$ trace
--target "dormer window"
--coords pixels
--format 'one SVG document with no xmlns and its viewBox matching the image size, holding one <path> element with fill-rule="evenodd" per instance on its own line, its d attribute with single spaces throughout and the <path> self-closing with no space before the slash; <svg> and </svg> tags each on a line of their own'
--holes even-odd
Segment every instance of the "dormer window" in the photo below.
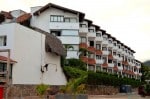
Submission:
<svg viewBox="0 0 150 99">
<path fill-rule="evenodd" d="M 7 44 L 7 36 L 0 36 L 0 46 L 6 46 Z"/>
<path fill-rule="evenodd" d="M 103 37 L 104 40 L 107 40 L 107 37 Z"/>
</svg>

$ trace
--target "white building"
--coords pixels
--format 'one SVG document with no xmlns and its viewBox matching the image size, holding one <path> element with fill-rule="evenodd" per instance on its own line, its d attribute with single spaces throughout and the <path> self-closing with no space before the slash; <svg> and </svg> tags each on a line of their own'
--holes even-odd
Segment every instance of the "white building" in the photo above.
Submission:
<svg viewBox="0 0 150 99">
<path fill-rule="evenodd" d="M 94 25 L 92 21 L 84 18 L 85 14 L 81 12 L 70 9 L 50 3 L 44 6 L 32 7 L 31 9 L 31 13 L 29 14 L 24 14 L 15 19 L 15 22 L 22 24 L 28 27 L 35 27 L 54 35 L 62 41 L 62 44 L 67 45 L 71 45 L 75 48 L 71 49 L 68 49 L 67 54 L 67 58 L 81 58 L 83 62 L 87 63 L 87 68 L 88 70 L 99 71 L 104 71 L 110 73 L 115 73 L 119 75 L 124 77 L 128 77 L 138 79 L 140 79 L 141 75 L 141 65 L 140 61 L 136 60 L 134 56 L 135 51 L 112 36 L 102 29 L 97 25 Z M 87 52 L 82 55 L 83 56 L 79 55 L 79 49 L 82 49 L 81 48 L 88 51 L 88 54 Z M 27 21 L 22 20 L 23 19 L 31 19 Z M 11 20 L 11 22 L 14 22 L 14 21 Z M 6 16 L 9 18 L 11 17 Z"/>
<path fill-rule="evenodd" d="M 12 84 L 31 85 L 38 84 L 42 83 L 50 85 L 65 85 L 66 83 L 66 79 L 61 67 L 61 57 L 64 53 L 63 52 L 63 47 L 59 39 L 58 39 L 52 35 L 41 30 L 36 28 L 32 29 L 26 27 L 17 23 L 9 23 L 7 24 L 1 24 L 0 27 L 0 50 L 9 49 L 10 49 L 11 66 L 11 70 L 10 74 L 11 82 Z M 1 83 L 5 83 L 6 82 L 5 77 L 6 71 L 5 73 L 6 67 L 7 57 L 7 53 L 1 52 L 0 53 L 0 73 Z"/>
</svg>

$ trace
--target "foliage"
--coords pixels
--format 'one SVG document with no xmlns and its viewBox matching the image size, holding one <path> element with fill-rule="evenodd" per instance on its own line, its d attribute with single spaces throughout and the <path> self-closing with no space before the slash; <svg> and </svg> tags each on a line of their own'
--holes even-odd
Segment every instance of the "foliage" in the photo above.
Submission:
<svg viewBox="0 0 150 99">
<path fill-rule="evenodd" d="M 83 56 L 87 54 L 88 50 L 85 48 L 80 48 L 79 51 L 79 56 Z"/>
<path fill-rule="evenodd" d="M 82 70 L 86 70 L 86 64 L 79 59 L 72 58 L 70 59 L 66 59 L 66 63 L 65 61 L 66 64 L 64 65 L 69 66 L 81 69 Z"/>
<path fill-rule="evenodd" d="M 87 72 L 79 69 L 68 66 L 64 66 L 63 68 L 67 78 L 69 79 L 73 79 L 78 78 L 82 75 L 88 74 L 87 73 Z"/>
<path fill-rule="evenodd" d="M 150 84 L 146 84 L 146 89 L 145 87 L 146 93 L 150 93 Z"/>
<path fill-rule="evenodd" d="M 143 64 L 142 63 L 141 69 L 142 75 L 141 80 L 145 83 L 147 83 L 143 81 L 148 80 L 150 80 L 150 67 L 146 66 Z"/>
<path fill-rule="evenodd" d="M 119 78 L 115 75 L 111 74 L 107 74 L 102 72 L 97 73 L 93 72 L 88 72 L 88 81 L 87 81 L 89 85 L 106 85 L 115 86 L 126 85 L 124 84 L 128 85 L 132 85 L 132 87 L 137 87 L 142 83 L 138 80 L 137 80 L 129 78 L 124 78 L 126 77 L 122 78 L 121 77 Z"/>
<path fill-rule="evenodd" d="M 38 94 L 38 95 L 43 96 L 46 92 L 49 87 L 49 86 L 44 84 L 40 84 L 36 86 L 36 90 Z"/>
</svg>

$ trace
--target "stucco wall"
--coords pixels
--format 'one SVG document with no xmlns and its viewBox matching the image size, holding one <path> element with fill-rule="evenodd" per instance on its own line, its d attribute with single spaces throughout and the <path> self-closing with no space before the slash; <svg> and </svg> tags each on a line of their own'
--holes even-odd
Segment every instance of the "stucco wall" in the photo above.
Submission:
<svg viewBox="0 0 150 99">
<path fill-rule="evenodd" d="M 46 53 L 45 50 L 45 35 L 30 29 L 21 25 L 14 23 L 10 23 L 12 24 L 5 24 L 7 25 L 0 26 L 0 35 L 8 35 L 8 45 L 5 47 L 1 47 L 2 49 L 5 48 L 10 48 L 11 50 L 11 58 L 16 61 L 18 62 L 13 65 L 12 79 L 12 83 L 15 84 L 38 84 L 43 83 L 51 85 L 65 85 L 66 83 L 66 79 L 64 74 L 62 71 L 60 64 L 60 56 L 57 55 L 52 53 Z M 44 66 L 47 62 L 48 64 L 48 71 L 45 71 L 43 75 L 42 76 L 41 70 L 41 66 Z M 1 56 L 4 53 L 0 53 Z"/>
</svg>

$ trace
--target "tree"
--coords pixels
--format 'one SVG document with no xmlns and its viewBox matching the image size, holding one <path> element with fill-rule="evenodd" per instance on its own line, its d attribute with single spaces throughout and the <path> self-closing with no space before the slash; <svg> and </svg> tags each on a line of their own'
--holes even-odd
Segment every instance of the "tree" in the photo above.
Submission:
<svg viewBox="0 0 150 99">
<path fill-rule="evenodd" d="M 141 79 L 142 81 L 149 80 L 150 80 L 150 67 L 146 66 L 143 64 L 142 63 L 141 69 L 142 75 Z"/>
</svg>

